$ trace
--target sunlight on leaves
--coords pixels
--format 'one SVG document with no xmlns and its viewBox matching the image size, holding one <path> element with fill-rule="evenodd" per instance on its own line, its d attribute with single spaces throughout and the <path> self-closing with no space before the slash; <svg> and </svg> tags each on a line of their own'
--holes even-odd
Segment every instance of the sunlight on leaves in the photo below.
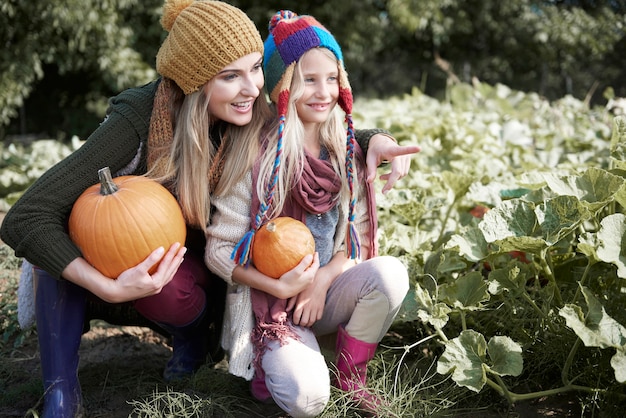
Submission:
<svg viewBox="0 0 626 418">
<path fill-rule="evenodd" d="M 466 387 L 473 391 L 478 392 L 482 389 L 486 382 L 486 374 L 483 364 L 485 361 L 487 346 L 485 339 L 483 335 L 473 330 L 465 330 L 456 338 L 447 342 L 443 353 L 437 363 L 437 372 L 441 374 L 447 374 L 452 372 L 452 378 L 458 385 Z"/>
<path fill-rule="evenodd" d="M 537 206 L 535 212 L 542 231 L 544 240 L 551 245 L 555 243 L 576 228 L 583 222 L 590 217 L 589 211 L 580 203 L 579 199 L 573 196 L 559 196 L 543 203 Z"/>
<path fill-rule="evenodd" d="M 612 367 L 615 371 L 615 376 L 617 381 L 621 383 L 626 383 L 626 347 L 621 347 L 623 348 L 617 350 L 616 354 L 612 357 L 610 363 Z"/>
<path fill-rule="evenodd" d="M 516 237 L 533 236 L 535 228 L 537 224 L 533 205 L 518 199 L 505 201 L 500 205 L 486 213 L 483 219 L 479 224 L 479 227 L 482 231 L 487 242 L 492 242 L 510 237 Z"/>
<path fill-rule="evenodd" d="M 626 216 L 620 213 L 616 213 L 603 218 L 601 222 L 601 227 L 597 234 L 597 239 L 599 244 L 596 249 L 596 253 L 599 259 L 605 262 L 613 264 L 617 266 L 617 273 L 620 278 L 626 278 Z"/>
<path fill-rule="evenodd" d="M 602 305 L 587 287 L 580 287 L 587 303 L 588 309 L 586 316 L 580 306 L 569 304 L 564 307 L 559 311 L 559 315 L 565 318 L 567 326 L 570 327 L 583 342 L 585 346 L 605 348 L 611 347 L 616 348 L 620 348 L 626 345 L 626 328 L 609 316 Z"/>
<path fill-rule="evenodd" d="M 487 243 L 481 230 L 476 227 L 472 227 L 453 235 L 446 246 L 447 249 L 457 248 L 460 254 L 471 261 L 476 262 L 486 258 L 489 253 L 487 246 Z"/>
</svg>

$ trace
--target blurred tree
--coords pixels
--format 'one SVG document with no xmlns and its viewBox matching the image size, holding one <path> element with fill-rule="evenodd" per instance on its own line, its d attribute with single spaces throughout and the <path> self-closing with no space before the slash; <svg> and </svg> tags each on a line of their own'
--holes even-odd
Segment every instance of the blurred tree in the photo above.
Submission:
<svg viewBox="0 0 626 418">
<path fill-rule="evenodd" d="M 247 12 L 265 39 L 269 20 L 276 10 L 288 8 L 299 14 L 312 14 L 335 35 L 342 46 L 346 65 L 356 95 L 364 96 L 401 94 L 416 86 L 431 96 L 442 97 L 448 81 L 469 81 L 474 77 L 489 83 L 504 83 L 516 89 L 539 92 L 552 100 L 571 93 L 579 98 L 601 101 L 604 88 L 612 85 L 617 96 L 626 96 L 626 36 L 626 0 L 350 0 L 341 2 L 326 0 L 226 0 Z M 8 134 L 34 134 L 62 139 L 74 135 L 85 138 L 103 117 L 107 98 L 126 88 L 145 83 L 155 78 L 154 60 L 165 33 L 159 23 L 163 0 L 50 0 L 43 2 L 20 0 L 0 0 L 0 84 L 0 140 Z"/>
<path fill-rule="evenodd" d="M 611 68 L 607 75 L 608 58 L 622 54 L 618 48 L 625 36 L 625 2 L 620 0 L 598 1 L 560 1 L 512 0 L 504 2 L 497 0 L 388 0 L 387 5 L 390 17 L 415 38 L 416 43 L 429 46 L 439 67 L 453 80 L 469 81 L 473 76 L 490 83 L 500 82 L 519 89 L 538 92 L 552 99 L 569 93 L 584 98 L 591 88 L 606 87 L 618 82 L 619 69 Z"/>
<path fill-rule="evenodd" d="M 62 132 L 75 133 L 87 120 L 93 129 L 94 111 L 101 117 L 106 98 L 111 93 L 139 83 L 143 83 L 155 77 L 155 72 L 136 48 L 136 43 L 143 40 L 145 24 L 158 22 L 157 8 L 162 5 L 162 0 L 49 0 L 44 2 L 20 0 L 3 0 L 0 4 L 0 41 L 3 47 L 0 51 L 0 126 L 5 125 L 21 111 L 20 131 L 25 129 L 29 133 L 43 131 L 48 135 L 62 136 Z M 40 94 L 33 94 L 30 106 L 24 106 L 25 99 L 31 95 L 36 87 Z"/>
</svg>

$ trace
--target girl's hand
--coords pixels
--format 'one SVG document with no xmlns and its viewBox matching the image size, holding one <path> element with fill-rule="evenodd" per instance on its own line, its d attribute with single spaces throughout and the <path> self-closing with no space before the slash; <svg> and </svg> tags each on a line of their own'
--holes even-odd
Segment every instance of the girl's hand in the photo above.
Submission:
<svg viewBox="0 0 626 418">
<path fill-rule="evenodd" d="M 299 325 L 305 327 L 311 327 L 316 322 L 322 318 L 324 310 L 327 291 L 329 281 L 319 276 L 323 269 L 320 269 L 316 278 L 309 286 L 296 296 L 291 298 L 287 305 L 287 311 L 293 310 L 293 321 L 295 325 Z"/>
<path fill-rule="evenodd" d="M 279 289 L 279 294 L 274 294 L 274 296 L 283 299 L 288 299 L 300 293 L 308 286 L 312 283 L 319 268 L 319 256 L 317 252 L 313 255 L 306 255 L 299 264 L 291 270 L 284 274 L 278 279 Z"/>
<path fill-rule="evenodd" d="M 392 189 L 396 181 L 407 175 L 410 168 L 412 155 L 420 151 L 420 147 L 415 145 L 400 146 L 387 135 L 375 134 L 370 140 L 366 158 L 367 172 L 367 181 L 371 183 L 375 180 L 378 166 L 385 161 L 391 162 L 391 172 L 381 175 L 379 179 L 387 181 L 382 190 L 383 194 Z"/>
</svg>

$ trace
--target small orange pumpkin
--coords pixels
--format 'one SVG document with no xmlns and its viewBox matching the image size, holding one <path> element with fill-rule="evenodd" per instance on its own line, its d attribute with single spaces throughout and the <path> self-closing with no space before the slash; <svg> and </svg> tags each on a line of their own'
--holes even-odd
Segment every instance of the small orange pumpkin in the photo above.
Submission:
<svg viewBox="0 0 626 418">
<path fill-rule="evenodd" d="M 298 265 L 304 256 L 315 253 L 315 244 L 313 236 L 308 227 L 300 221 L 289 217 L 278 217 L 265 224 L 255 232 L 252 250 L 252 260 L 257 270 L 270 277 L 278 279 L 285 273 Z"/>
<path fill-rule="evenodd" d="M 164 186 L 149 178 L 140 176 L 122 176 L 112 179 L 110 169 L 106 167 L 98 171 L 100 182 L 86 189 L 75 202 L 69 218 L 69 234 L 74 243 L 80 248 L 84 258 L 105 276 L 116 279 L 123 271 L 140 263 L 153 251 L 161 245 L 167 251 L 171 245 L 177 242 L 184 246 L 186 235 L 186 224 L 177 200 Z M 156 271 L 158 262 L 149 272 Z"/>
</svg>

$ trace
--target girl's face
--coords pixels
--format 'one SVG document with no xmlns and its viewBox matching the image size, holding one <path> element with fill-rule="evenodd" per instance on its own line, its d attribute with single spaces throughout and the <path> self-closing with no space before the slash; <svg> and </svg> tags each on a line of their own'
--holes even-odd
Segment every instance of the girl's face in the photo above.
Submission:
<svg viewBox="0 0 626 418">
<path fill-rule="evenodd" d="M 262 55 L 258 51 L 247 55 L 233 62 L 218 73 L 209 84 L 210 88 L 209 111 L 214 120 L 221 120 L 239 126 L 243 126 L 249 123 L 252 118 L 253 104 L 260 94 L 264 84 L 264 79 L 262 69 Z"/>
<path fill-rule="evenodd" d="M 323 123 L 328 119 L 337 102 L 339 94 L 339 76 L 337 59 L 332 58 L 320 48 L 315 48 L 305 53 L 300 60 L 300 68 L 304 81 L 304 90 L 302 96 L 298 98 L 295 104 L 298 115 L 305 128 L 309 125 Z"/>
</svg>

